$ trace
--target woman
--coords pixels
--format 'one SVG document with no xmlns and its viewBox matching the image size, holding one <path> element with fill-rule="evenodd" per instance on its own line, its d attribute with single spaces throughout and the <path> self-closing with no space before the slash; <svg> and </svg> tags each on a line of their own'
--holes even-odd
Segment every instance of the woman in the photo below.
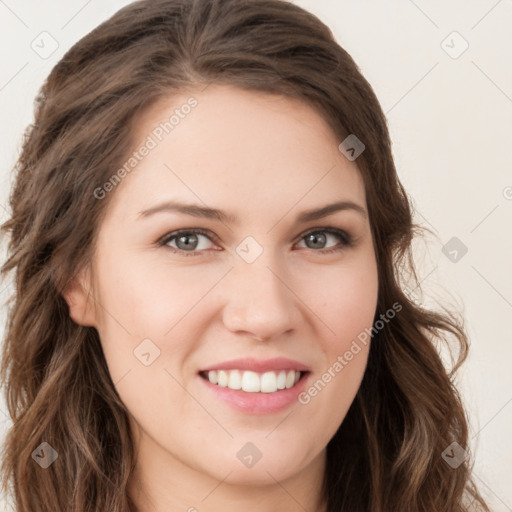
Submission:
<svg viewBox="0 0 512 512">
<path fill-rule="evenodd" d="M 12 216 L 2 227 L 12 237 L 3 273 L 14 270 L 16 287 L 3 352 L 2 377 L 13 425 L 8 434 L 3 459 L 4 490 L 11 484 L 17 511 L 146 511 L 191 510 L 431 511 L 489 510 L 471 479 L 466 415 L 451 378 L 468 353 L 463 326 L 447 312 L 427 311 L 407 298 L 401 283 L 407 271 L 415 278 L 410 249 L 415 232 L 409 200 L 396 175 L 385 118 L 371 87 L 325 25 L 303 9 L 281 0 L 144 0 L 125 7 L 74 45 L 53 69 L 38 97 L 35 121 L 26 134 L 11 200 Z M 461 350 L 453 372 L 446 371 L 433 344 L 453 335 Z"/>
</svg>

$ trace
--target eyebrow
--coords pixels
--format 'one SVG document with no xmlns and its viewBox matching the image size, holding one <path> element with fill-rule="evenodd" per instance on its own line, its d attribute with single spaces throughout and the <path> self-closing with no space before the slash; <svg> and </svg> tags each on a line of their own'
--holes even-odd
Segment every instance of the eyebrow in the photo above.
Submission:
<svg viewBox="0 0 512 512">
<path fill-rule="evenodd" d="M 139 212 L 139 218 L 145 218 L 156 213 L 165 212 L 177 212 L 196 217 L 212 219 L 231 224 L 239 224 L 239 218 L 233 214 L 214 208 L 204 206 L 197 204 L 190 204 L 173 201 L 167 201 Z M 306 222 L 320 219 L 339 211 L 348 210 L 355 211 L 367 219 L 368 215 L 366 209 L 360 205 L 350 201 L 339 201 L 322 207 L 304 211 L 297 216 L 296 222 Z"/>
</svg>

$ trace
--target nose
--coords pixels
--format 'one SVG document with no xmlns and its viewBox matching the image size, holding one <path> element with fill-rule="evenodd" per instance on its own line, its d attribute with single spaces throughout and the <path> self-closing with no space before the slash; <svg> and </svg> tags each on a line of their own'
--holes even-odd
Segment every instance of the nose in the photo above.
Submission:
<svg viewBox="0 0 512 512">
<path fill-rule="evenodd" d="M 289 282 L 291 278 L 285 279 L 288 275 L 274 265 L 269 266 L 269 260 L 261 256 L 257 261 L 250 264 L 239 262 L 226 278 L 224 289 L 225 297 L 223 313 L 223 324 L 230 331 L 237 334 L 244 334 L 261 340 L 275 339 L 297 328 L 300 320 L 300 301 Z"/>
</svg>

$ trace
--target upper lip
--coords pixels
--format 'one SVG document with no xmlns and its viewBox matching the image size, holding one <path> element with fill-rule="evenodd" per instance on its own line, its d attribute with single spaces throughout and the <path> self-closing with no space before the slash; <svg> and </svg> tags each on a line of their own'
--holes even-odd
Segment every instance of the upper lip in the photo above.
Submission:
<svg viewBox="0 0 512 512">
<path fill-rule="evenodd" d="M 297 371 L 309 371 L 309 368 L 305 365 L 295 360 L 283 357 L 271 358 L 273 359 L 260 360 L 252 358 L 244 358 L 234 359 L 209 366 L 200 370 L 206 372 L 216 370 L 229 370 L 233 369 L 248 370 L 256 372 L 274 371 L 279 370 L 293 369 Z"/>
</svg>

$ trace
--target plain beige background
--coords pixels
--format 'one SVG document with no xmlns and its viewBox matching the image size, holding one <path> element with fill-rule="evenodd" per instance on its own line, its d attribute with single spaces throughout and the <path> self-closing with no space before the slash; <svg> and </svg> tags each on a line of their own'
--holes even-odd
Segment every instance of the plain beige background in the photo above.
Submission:
<svg viewBox="0 0 512 512">
<path fill-rule="evenodd" d="M 417 0 L 293 0 L 297 4 L 311 11 L 331 27 L 339 43 L 350 53 L 374 89 L 387 116 L 398 173 L 415 206 L 415 220 L 437 234 L 415 244 L 419 274 L 425 295 L 415 299 L 429 305 L 435 300 L 462 310 L 472 345 L 469 359 L 458 378 L 471 420 L 470 438 L 476 456 L 475 479 L 495 512 L 512 511 L 512 492 L 509 479 L 512 472 L 512 443 L 510 434 L 512 423 L 512 337 L 509 330 L 512 317 L 512 160 L 510 153 L 512 138 L 512 0 L 435 1 Z M 95 0 L 49 2 L 2 0 L 0 4 L 0 116 L 0 213 L 2 222 L 7 216 L 11 171 L 19 150 L 23 129 L 33 120 L 33 101 L 45 77 L 70 46 L 129 1 L 113 0 L 106 2 Z M 0 433 L 2 438 L 10 423 L 2 397 L 0 401 Z M 3 304 L 11 290 L 4 284 L 0 288 Z M 45 37 L 47 56 L 35 47 Z M 5 323 L 5 308 L 2 309 L 2 330 Z"/>
</svg>

